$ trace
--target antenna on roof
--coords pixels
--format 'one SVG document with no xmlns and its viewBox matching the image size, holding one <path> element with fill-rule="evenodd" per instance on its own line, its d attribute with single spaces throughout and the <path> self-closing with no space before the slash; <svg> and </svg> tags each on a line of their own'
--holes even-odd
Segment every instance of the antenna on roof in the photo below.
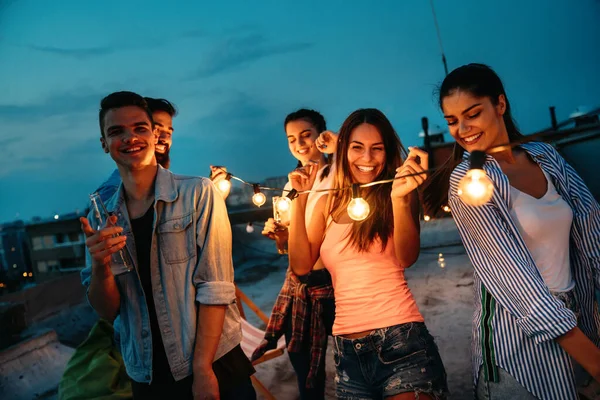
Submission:
<svg viewBox="0 0 600 400">
<path fill-rule="evenodd" d="M 444 52 L 441 36 L 434 7 L 433 0 L 430 0 L 430 3 L 432 11 L 435 26 L 439 44 L 445 73 L 446 77 L 448 74 L 448 69 L 446 59 Z"/>
</svg>

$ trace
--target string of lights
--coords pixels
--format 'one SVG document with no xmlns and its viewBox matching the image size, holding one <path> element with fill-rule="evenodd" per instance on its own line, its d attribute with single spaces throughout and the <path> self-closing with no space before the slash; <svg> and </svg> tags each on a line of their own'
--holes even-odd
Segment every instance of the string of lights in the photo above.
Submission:
<svg viewBox="0 0 600 400">
<path fill-rule="evenodd" d="M 231 185 L 230 180 L 232 179 L 240 182 L 246 185 L 256 187 L 261 190 L 283 192 L 285 191 L 290 192 L 292 191 L 282 188 L 277 188 L 262 186 L 256 183 L 248 182 L 228 172 L 222 167 L 215 167 L 227 173 L 227 174 L 224 180 L 219 182 L 219 189 L 224 192 L 228 191 Z M 440 168 L 431 168 L 421 172 L 402 175 L 401 176 L 389 179 L 376 181 L 365 184 L 356 184 L 361 188 L 365 188 L 381 184 L 390 183 L 396 180 L 430 173 L 435 171 Z M 352 189 L 352 186 L 345 186 L 347 187 L 335 188 L 329 188 L 312 190 L 296 191 L 297 195 L 312 193 L 339 191 L 348 190 Z"/>
<path fill-rule="evenodd" d="M 360 196 L 360 188 L 364 188 L 386 183 L 390 183 L 396 180 L 431 173 L 439 168 L 431 168 L 421 172 L 406 174 L 390 179 L 376 181 L 365 184 L 353 184 L 347 187 L 297 191 L 294 189 L 288 192 L 286 196 L 279 197 L 274 205 L 278 213 L 284 213 L 290 210 L 291 206 L 291 201 L 300 194 L 348 190 L 352 189 L 352 199 L 347 208 L 350 218 L 356 221 L 361 221 L 367 218 L 370 213 L 370 205 Z M 216 167 L 226 173 L 225 179 L 218 182 L 218 187 L 223 193 L 227 193 L 231 187 L 231 179 L 234 179 L 242 183 L 253 187 L 254 193 L 252 197 L 253 203 L 259 207 L 265 204 L 266 200 L 266 196 L 260 190 L 280 191 L 284 193 L 285 189 L 260 186 L 259 184 L 247 182 L 227 171 L 222 167 Z"/>
<path fill-rule="evenodd" d="M 473 151 L 469 156 L 470 167 L 468 173 L 459 181 L 458 194 L 465 203 L 474 206 L 479 206 L 489 201 L 494 193 L 494 186 L 483 168 L 486 161 L 486 155 L 509 150 L 519 145 L 536 140 L 544 134 L 540 133 L 523 137 L 508 143 L 492 147 L 485 152 L 481 151 Z M 391 183 L 397 180 L 430 173 L 436 171 L 442 167 L 436 167 L 419 172 L 401 175 L 390 179 L 380 180 L 364 184 L 353 184 L 349 186 L 338 188 L 315 189 L 299 191 L 292 189 L 284 196 L 280 197 L 274 205 L 278 212 L 287 212 L 291 207 L 291 201 L 300 194 L 352 190 L 352 198 L 347 209 L 350 218 L 356 221 L 362 221 L 370 215 L 370 205 L 360 196 L 360 188 L 367 188 L 377 185 Z M 266 197 L 262 191 L 274 191 L 285 192 L 285 189 L 262 186 L 257 183 L 250 183 L 226 171 L 224 167 L 216 167 L 226 173 L 225 179 L 218 182 L 218 189 L 227 194 L 231 187 L 231 179 L 253 187 L 254 193 L 252 200 L 254 204 L 260 207 L 266 202 Z M 445 212 L 451 211 L 447 205 L 443 207 Z M 427 215 L 424 220 L 429 220 Z"/>
</svg>

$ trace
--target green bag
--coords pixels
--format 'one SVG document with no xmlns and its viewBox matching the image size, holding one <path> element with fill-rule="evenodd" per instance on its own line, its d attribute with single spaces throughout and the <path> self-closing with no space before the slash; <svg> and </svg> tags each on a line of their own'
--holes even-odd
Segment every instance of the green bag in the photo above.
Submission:
<svg viewBox="0 0 600 400">
<path fill-rule="evenodd" d="M 97 399 L 99 400 L 132 399 L 131 381 L 126 372 L 122 356 L 116 347 L 113 338 L 114 330 L 112 325 L 101 318 L 92 328 L 87 338 L 75 351 L 68 363 L 60 383 L 58 396 L 59 400 Z"/>
</svg>

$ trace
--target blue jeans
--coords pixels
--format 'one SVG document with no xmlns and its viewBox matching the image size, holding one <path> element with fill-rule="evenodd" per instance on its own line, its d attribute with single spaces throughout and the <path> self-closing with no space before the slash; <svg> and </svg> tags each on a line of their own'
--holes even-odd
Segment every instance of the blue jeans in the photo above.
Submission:
<svg viewBox="0 0 600 400">
<path fill-rule="evenodd" d="M 403 393 L 425 393 L 436 399 L 445 399 L 447 391 L 446 373 L 437 348 L 424 323 L 413 322 L 375 330 L 367 336 L 356 339 L 348 339 L 341 336 L 335 336 L 334 360 L 336 367 L 336 394 L 338 399 L 379 399 Z"/>
</svg>

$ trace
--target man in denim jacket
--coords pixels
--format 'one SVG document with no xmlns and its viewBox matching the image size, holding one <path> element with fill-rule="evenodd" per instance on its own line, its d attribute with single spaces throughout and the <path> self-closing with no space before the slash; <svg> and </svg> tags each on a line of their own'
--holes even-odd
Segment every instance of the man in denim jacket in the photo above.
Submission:
<svg viewBox="0 0 600 400">
<path fill-rule="evenodd" d="M 168 170 L 170 166 L 170 152 L 172 144 L 172 135 L 174 131 L 173 124 L 173 119 L 177 114 L 177 110 L 174 104 L 165 99 L 157 98 L 144 97 L 151 112 L 154 127 L 158 132 L 158 142 L 155 148 L 155 154 L 158 164 Z M 106 202 L 118 189 L 121 183 L 121 175 L 117 167 L 110 176 L 96 190 L 103 202 Z M 118 315 L 113 323 L 114 331 L 114 340 L 117 346 L 120 346 L 120 318 Z"/>
<path fill-rule="evenodd" d="M 103 99 L 99 115 L 102 147 L 116 162 L 122 181 L 117 191 L 105 204 L 112 214 L 110 226 L 95 230 L 100 225 L 92 213 L 81 220 L 87 247 L 86 267 L 81 273 L 89 301 L 100 317 L 109 321 L 120 315 L 121 350 L 127 371 L 132 380 L 134 398 L 206 398 L 239 399 L 256 398 L 249 378 L 254 370 L 240 348 L 241 336 L 240 316 L 236 306 L 231 253 L 231 230 L 224 202 L 208 179 L 175 175 L 158 165 L 155 156 L 155 148 L 158 138 L 147 103 L 141 96 L 130 92 L 116 92 Z M 130 270 L 110 256 L 124 249 L 132 255 L 134 269 Z"/>
</svg>

